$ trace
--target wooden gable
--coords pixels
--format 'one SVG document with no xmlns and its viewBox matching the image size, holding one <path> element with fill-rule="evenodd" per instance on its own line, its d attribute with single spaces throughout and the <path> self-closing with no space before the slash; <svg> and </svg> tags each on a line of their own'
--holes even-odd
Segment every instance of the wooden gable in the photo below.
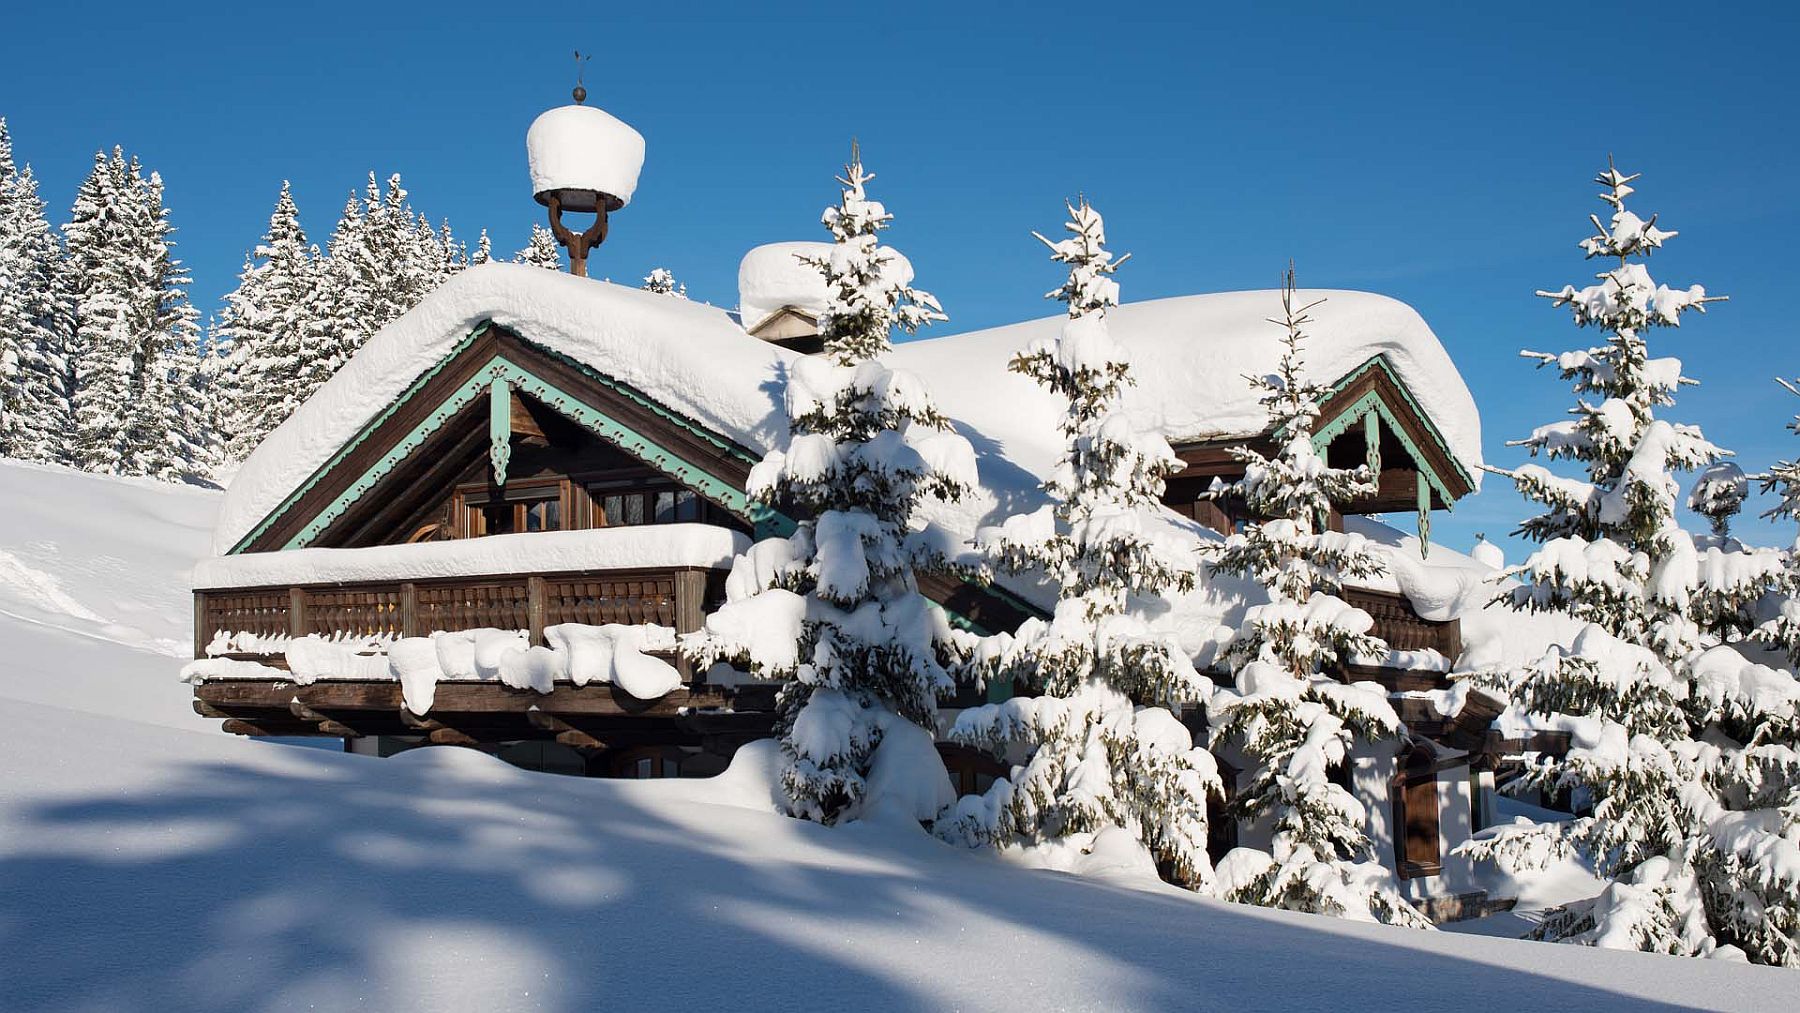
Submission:
<svg viewBox="0 0 1800 1013">
<path fill-rule="evenodd" d="M 1423 529 L 1429 510 L 1450 509 L 1456 500 L 1474 491 L 1471 476 L 1450 450 L 1436 426 L 1391 369 L 1384 356 L 1375 356 L 1337 381 L 1314 427 L 1314 447 L 1331 466 L 1349 468 L 1368 462 L 1377 473 L 1377 490 L 1372 496 L 1344 505 L 1344 514 L 1419 512 Z M 1232 454 L 1233 448 L 1245 447 L 1273 457 L 1282 434 L 1272 429 L 1263 433 L 1177 443 L 1174 449 L 1188 466 L 1169 482 L 1165 502 L 1177 510 L 1227 531 L 1236 520 L 1228 504 L 1221 506 L 1201 498 L 1215 478 L 1228 482 L 1242 476 L 1244 467 Z"/>
<path fill-rule="evenodd" d="M 349 548 L 408 541 L 434 524 L 454 525 L 458 497 L 467 506 L 470 486 L 487 470 L 508 476 L 506 483 L 492 482 L 484 504 L 529 498 L 516 492 L 544 479 L 580 484 L 589 501 L 559 500 L 564 518 L 605 506 L 605 491 L 589 481 L 625 466 L 693 495 L 707 506 L 707 520 L 768 535 L 793 530 L 793 519 L 751 501 L 743 491 L 757 454 L 661 406 L 649 397 L 492 323 L 483 323 L 448 356 L 369 423 L 231 551 L 262 552 L 313 546 Z M 1012 629 L 1037 610 L 1001 590 L 945 577 L 922 578 L 921 589 L 961 623 L 984 633 Z M 448 531 L 450 537 L 478 532 Z"/>
</svg>

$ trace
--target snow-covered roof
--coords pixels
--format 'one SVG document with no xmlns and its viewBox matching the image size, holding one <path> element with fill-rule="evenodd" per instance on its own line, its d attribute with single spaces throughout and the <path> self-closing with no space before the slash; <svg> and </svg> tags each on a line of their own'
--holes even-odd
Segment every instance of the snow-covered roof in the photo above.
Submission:
<svg viewBox="0 0 1800 1013">
<path fill-rule="evenodd" d="M 716 525 L 685 523 L 600 528 L 588 530 L 501 534 L 480 538 L 358 548 L 313 548 L 209 557 L 200 561 L 193 574 L 195 588 L 210 589 L 298 585 L 381 580 L 418 580 L 503 574 L 656 567 L 728 567 L 733 557 L 749 548 L 750 538 L 735 530 Z"/>
<path fill-rule="evenodd" d="M 783 379 L 798 354 L 754 338 L 729 313 L 714 307 L 521 265 L 487 264 L 464 271 L 373 337 L 340 371 L 259 446 L 230 483 L 215 534 L 215 551 L 225 554 L 415 381 L 449 355 L 474 327 L 489 320 L 653 398 L 665 407 L 757 453 L 785 444 L 788 428 L 781 401 Z M 1176 441 L 1261 432 L 1267 420 L 1244 374 L 1272 371 L 1279 353 L 1278 330 L 1266 320 L 1279 311 L 1279 293 L 1266 291 L 1180 297 L 1121 306 L 1108 313 L 1112 333 L 1132 354 L 1137 385 L 1126 394 L 1127 410 Z M 1005 365 L 1029 341 L 1056 333 L 1060 316 L 971 333 L 908 342 L 897 347 L 889 364 L 918 374 L 977 451 L 982 489 L 960 504 L 937 506 L 929 519 L 964 537 L 1002 515 L 1041 503 L 1039 484 L 1060 453 L 1058 400 Z M 1326 299 L 1315 310 L 1307 361 L 1313 376 L 1329 383 L 1381 354 L 1440 430 L 1450 452 L 1474 475 L 1480 462 L 1479 418 L 1472 398 L 1443 347 L 1415 311 L 1390 298 L 1359 292 L 1305 291 L 1303 300 Z"/>
</svg>

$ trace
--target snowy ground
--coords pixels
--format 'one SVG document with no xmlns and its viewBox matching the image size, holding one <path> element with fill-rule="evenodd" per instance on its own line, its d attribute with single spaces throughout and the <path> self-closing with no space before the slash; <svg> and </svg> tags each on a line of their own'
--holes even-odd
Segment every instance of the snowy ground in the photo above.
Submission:
<svg viewBox="0 0 1800 1013">
<path fill-rule="evenodd" d="M 216 496 L 0 464 L 0 508 L 19 523 L 0 533 L 0 1009 L 348 1007 L 466 1009 L 629 1007 L 1082 1008 L 1347 1008 L 1408 1006 L 1797 1008 L 1800 980 L 1793 972 L 1475 937 L 1394 930 L 1220 904 L 1163 888 L 1143 889 L 1015 868 L 891 827 L 819 828 L 770 813 L 765 750 L 752 751 L 727 776 L 709 781 L 603 783 L 519 771 L 468 750 L 432 748 L 385 760 L 226 738 L 187 712 L 187 689 L 172 678 L 190 633 L 183 570 L 201 550 Z"/>
</svg>

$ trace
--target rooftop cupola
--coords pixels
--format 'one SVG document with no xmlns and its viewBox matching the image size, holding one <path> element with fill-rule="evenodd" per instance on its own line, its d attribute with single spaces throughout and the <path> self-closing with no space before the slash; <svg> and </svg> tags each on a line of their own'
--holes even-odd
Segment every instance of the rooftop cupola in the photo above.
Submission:
<svg viewBox="0 0 1800 1013">
<path fill-rule="evenodd" d="M 545 111 L 531 124 L 526 137 L 529 166 L 535 199 L 548 209 L 551 230 L 569 253 L 571 274 L 586 276 L 586 256 L 606 239 L 610 213 L 625 208 L 634 193 L 645 156 L 645 140 L 634 128 L 601 109 L 584 105 L 588 93 L 578 79 L 571 104 Z M 593 224 L 577 233 L 563 221 L 565 213 L 594 214 Z"/>
</svg>

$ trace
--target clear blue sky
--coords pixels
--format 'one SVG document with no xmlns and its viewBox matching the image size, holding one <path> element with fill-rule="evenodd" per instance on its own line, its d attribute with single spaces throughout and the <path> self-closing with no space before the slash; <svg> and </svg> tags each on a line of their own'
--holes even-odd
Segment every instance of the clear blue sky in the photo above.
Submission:
<svg viewBox="0 0 1800 1013">
<path fill-rule="evenodd" d="M 540 110 L 568 100 L 572 47 L 597 53 L 587 72 L 591 101 L 633 123 L 649 141 L 643 181 L 593 270 L 623 280 L 666 264 L 702 299 L 733 305 L 738 258 L 756 243 L 824 235 L 815 222 L 852 134 L 858 137 L 898 226 L 889 234 L 952 314 L 944 333 L 1041 316 L 1058 274 L 1026 232 L 1057 228 L 1062 197 L 1084 190 L 1107 216 L 1113 244 L 1136 255 L 1120 277 L 1127 299 L 1271 286 L 1291 256 L 1305 285 L 1376 290 L 1413 304 L 1443 339 L 1479 401 L 1490 462 L 1520 461 L 1503 443 L 1561 415 L 1571 398 L 1560 382 L 1514 356 L 1521 345 L 1560 351 L 1589 339 L 1530 293 L 1590 276 L 1574 245 L 1598 204 L 1589 180 L 1609 152 L 1643 177 L 1636 208 L 1683 232 L 1650 266 L 1660 281 L 1730 294 L 1733 300 L 1658 342 L 1704 384 L 1686 392 L 1670 417 L 1701 424 L 1753 471 L 1800 448 L 1782 426 L 1800 405 L 1769 378 L 1800 373 L 1789 236 L 1800 234 L 1800 203 L 1788 179 L 1800 157 L 1791 48 L 1800 24 L 1794 5 L 1631 4 L 1609 34 L 1600 9 L 1516 4 L 1324 7 L 1257 13 L 1259 5 L 951 4 L 356 4 L 15 4 L 0 35 L 0 113 L 61 214 L 97 148 L 121 144 L 163 175 L 198 306 L 210 313 L 263 226 L 282 178 L 292 179 L 308 231 L 322 242 L 349 191 L 369 172 L 402 172 L 416 207 L 471 240 L 486 226 L 502 256 L 521 246 L 537 213 L 523 165 L 523 130 Z M 1526 507 L 1494 482 L 1435 526 L 1454 545 L 1509 531 Z M 1789 527 L 1755 523 L 1745 533 L 1787 542 Z"/>
</svg>

